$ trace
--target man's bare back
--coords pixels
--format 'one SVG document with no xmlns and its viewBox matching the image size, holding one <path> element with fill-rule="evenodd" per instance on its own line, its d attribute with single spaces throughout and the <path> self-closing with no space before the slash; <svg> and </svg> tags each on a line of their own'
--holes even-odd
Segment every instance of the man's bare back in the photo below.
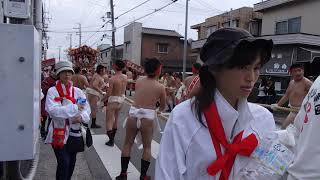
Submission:
<svg viewBox="0 0 320 180">
<path fill-rule="evenodd" d="M 154 79 L 153 79 L 146 77 L 142 77 L 136 81 L 136 89 L 134 97 L 134 102 L 133 106 L 138 107 L 136 108 L 156 109 L 156 104 L 160 99 L 160 111 L 164 110 L 165 106 L 165 98 L 166 94 L 165 93 L 165 89 L 164 85 L 163 85 Z"/>
<path fill-rule="evenodd" d="M 98 74 L 94 74 L 91 80 L 90 85 L 91 88 L 96 90 L 97 91 L 101 93 L 102 91 L 102 89 L 105 85 L 104 78 Z"/>
<path fill-rule="evenodd" d="M 302 77 L 304 78 L 297 82 L 293 80 L 291 80 L 289 84 L 288 91 L 289 104 L 294 107 L 300 107 L 304 98 L 307 94 L 312 84 L 312 82 L 308 79 L 304 77 Z"/>
<path fill-rule="evenodd" d="M 116 74 L 109 79 L 109 85 L 108 96 L 120 96 L 124 95 L 126 88 L 127 83 L 127 79 L 126 75 L 119 73 L 120 74 Z"/>
<path fill-rule="evenodd" d="M 89 84 L 86 77 L 84 75 L 78 74 L 74 74 L 76 75 L 73 75 L 71 80 L 72 80 L 74 86 L 79 88 L 82 89 L 82 90 L 87 88 L 88 86 L 89 88 Z"/>
</svg>

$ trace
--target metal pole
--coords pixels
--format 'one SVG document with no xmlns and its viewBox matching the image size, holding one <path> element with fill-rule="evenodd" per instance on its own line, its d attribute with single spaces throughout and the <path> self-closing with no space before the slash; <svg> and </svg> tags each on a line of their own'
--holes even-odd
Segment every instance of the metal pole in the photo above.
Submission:
<svg viewBox="0 0 320 180">
<path fill-rule="evenodd" d="M 61 50 L 61 46 L 59 46 L 59 63 L 60 61 L 60 56 Z"/>
<path fill-rule="evenodd" d="M 229 27 L 233 27 L 233 23 L 232 12 L 233 9 L 231 7 L 229 14 L 229 19 L 230 23 Z"/>
<path fill-rule="evenodd" d="M 72 47 L 72 34 L 69 34 L 70 46 L 70 50 Z"/>
<path fill-rule="evenodd" d="M 110 0 L 111 16 L 112 32 L 112 45 L 111 58 L 111 62 L 114 63 L 115 63 L 115 31 L 116 31 L 114 23 L 114 7 L 113 0 Z"/>
<path fill-rule="evenodd" d="M 0 24 L 4 23 L 4 10 L 2 6 L 3 0 L 0 0 L 0 5 L 1 3 L 0 10 Z"/>
<path fill-rule="evenodd" d="M 81 41 L 82 35 L 81 32 L 82 34 L 81 29 L 81 23 L 79 23 L 79 47 L 81 47 Z"/>
<path fill-rule="evenodd" d="M 184 45 L 183 63 L 183 81 L 186 77 L 186 69 L 187 53 L 187 39 L 188 35 L 187 37 L 188 33 L 187 35 L 188 25 L 188 1 L 190 0 L 186 0 L 186 7 L 185 22 L 185 30 Z"/>
</svg>

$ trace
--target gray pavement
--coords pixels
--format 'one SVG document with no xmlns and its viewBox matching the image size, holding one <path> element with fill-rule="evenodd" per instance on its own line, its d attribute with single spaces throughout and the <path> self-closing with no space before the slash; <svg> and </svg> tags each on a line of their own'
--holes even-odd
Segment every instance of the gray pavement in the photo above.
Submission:
<svg viewBox="0 0 320 180">
<path fill-rule="evenodd" d="M 36 174 L 34 178 L 34 180 L 55 180 L 55 172 L 57 164 L 54 153 L 51 147 L 51 145 L 46 144 L 45 145 L 41 139 L 40 141 L 40 156 Z M 76 166 L 72 177 L 72 180 L 89 180 L 93 179 L 86 160 L 84 153 L 78 153 L 77 156 Z"/>
</svg>

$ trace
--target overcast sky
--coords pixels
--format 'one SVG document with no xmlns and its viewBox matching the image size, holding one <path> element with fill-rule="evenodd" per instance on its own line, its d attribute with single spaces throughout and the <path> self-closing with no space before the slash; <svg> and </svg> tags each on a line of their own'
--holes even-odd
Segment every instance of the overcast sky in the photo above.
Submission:
<svg viewBox="0 0 320 180">
<path fill-rule="evenodd" d="M 59 48 L 61 45 L 61 59 L 66 58 L 65 54 L 65 50 L 70 46 L 70 42 L 68 34 L 72 33 L 72 47 L 79 46 L 79 36 L 75 34 L 76 29 L 72 29 L 80 26 L 76 23 L 81 23 L 82 27 L 82 43 L 95 48 L 100 44 L 111 44 L 110 31 L 106 31 L 106 37 L 101 41 L 102 36 L 105 32 L 94 32 L 96 31 L 111 30 L 111 24 L 107 24 L 104 28 L 100 28 L 104 23 L 102 18 L 110 9 L 110 0 L 44 0 L 46 14 L 49 18 L 48 30 L 53 32 L 48 33 L 50 38 L 49 43 L 48 58 L 58 58 L 59 54 Z M 206 18 L 234 9 L 239 8 L 244 6 L 253 7 L 252 5 L 262 0 L 189 0 L 189 5 L 188 38 L 197 39 L 197 31 L 190 29 L 190 26 L 199 23 L 204 22 Z M 146 27 L 175 30 L 184 36 L 185 18 L 185 0 L 179 0 L 164 9 L 138 21 L 143 23 L 143 27 Z M 138 8 L 118 18 L 115 22 L 115 26 L 119 27 L 125 24 L 141 17 L 171 2 L 171 0 L 151 0 Z M 115 17 L 140 4 L 147 0 L 114 0 L 114 5 Z M 123 28 L 118 28 L 116 34 L 116 44 L 123 44 Z M 92 32 L 85 32 L 87 31 L 94 31 Z"/>
</svg>

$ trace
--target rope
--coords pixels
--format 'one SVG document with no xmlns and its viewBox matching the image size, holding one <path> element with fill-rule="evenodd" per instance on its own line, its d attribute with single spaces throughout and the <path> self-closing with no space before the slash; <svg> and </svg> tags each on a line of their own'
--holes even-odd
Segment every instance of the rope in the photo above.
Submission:
<svg viewBox="0 0 320 180">
<path fill-rule="evenodd" d="M 265 104 L 255 103 L 262 106 L 268 108 L 274 109 L 274 108 L 278 110 L 289 112 L 295 112 L 295 113 L 299 112 L 299 109 L 297 108 L 290 108 L 277 106 L 273 106 L 268 104 Z"/>
</svg>

